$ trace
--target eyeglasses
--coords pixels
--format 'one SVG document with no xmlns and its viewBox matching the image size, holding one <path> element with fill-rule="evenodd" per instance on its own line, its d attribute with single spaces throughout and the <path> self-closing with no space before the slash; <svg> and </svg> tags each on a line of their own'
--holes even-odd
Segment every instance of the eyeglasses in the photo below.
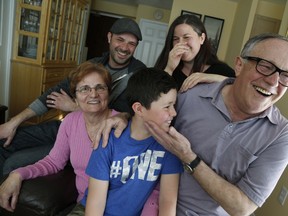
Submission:
<svg viewBox="0 0 288 216">
<path fill-rule="evenodd" d="M 264 59 L 257 57 L 246 56 L 241 58 L 256 62 L 256 71 L 265 76 L 269 76 L 277 72 L 279 73 L 279 83 L 286 87 L 288 87 L 288 71 L 281 70 L 281 69 L 276 66 L 272 63 Z"/>
<path fill-rule="evenodd" d="M 91 87 L 87 85 L 82 86 L 75 90 L 78 92 L 84 95 L 87 95 L 91 93 L 93 88 L 94 90 L 95 88 L 95 91 L 99 94 L 103 93 L 109 88 L 105 85 L 101 84 L 97 84 L 95 87 Z"/>
</svg>

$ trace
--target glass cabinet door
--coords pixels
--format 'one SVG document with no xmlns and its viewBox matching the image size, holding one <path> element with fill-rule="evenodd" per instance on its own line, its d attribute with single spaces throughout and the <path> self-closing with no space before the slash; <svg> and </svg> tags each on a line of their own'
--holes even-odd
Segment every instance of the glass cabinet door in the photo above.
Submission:
<svg viewBox="0 0 288 216">
<path fill-rule="evenodd" d="M 75 10 L 76 3 L 75 5 L 75 0 L 64 0 L 65 2 L 64 6 L 63 23 L 63 30 L 61 39 L 60 52 L 60 56 L 62 61 L 68 61 L 69 59 L 67 58 L 70 50 L 71 48 L 71 35 L 74 16 Z"/>
<path fill-rule="evenodd" d="M 15 42 L 13 48 L 13 59 L 16 60 L 39 64 L 51 65 L 56 63 L 71 64 L 69 63 L 76 65 L 79 60 L 80 46 L 81 39 L 83 32 L 83 28 L 89 6 L 89 2 L 85 0 L 17 0 L 16 21 L 15 29 L 14 33 L 15 37 Z"/>
<path fill-rule="evenodd" d="M 41 6 L 42 4 L 42 0 L 23 0 L 23 3 L 26 4 L 37 6 Z"/>
<path fill-rule="evenodd" d="M 80 3 L 80 1 L 74 0 L 52 0 L 51 13 L 49 23 L 49 33 L 46 50 L 45 62 L 61 62 L 72 63 L 76 64 L 78 60 L 79 56 L 80 42 L 83 30 L 85 18 L 85 14 L 87 10 L 87 3 Z"/>
<path fill-rule="evenodd" d="M 69 57 L 69 59 L 73 61 L 77 61 L 78 58 L 79 60 L 79 52 L 81 44 L 81 40 L 82 36 L 81 32 L 83 32 L 84 26 L 84 24 L 86 20 L 87 10 L 86 5 L 82 3 L 79 1 L 77 4 L 76 10 L 75 11 L 74 28 L 72 29 L 71 36 L 71 51 Z"/>
<path fill-rule="evenodd" d="M 35 59 L 36 59 L 37 55 L 38 38 L 36 37 L 28 36 L 19 34 L 19 39 L 18 56 L 20 56 Z"/>
<path fill-rule="evenodd" d="M 37 11 L 25 8 L 22 8 L 21 12 L 20 29 L 25 31 L 39 33 L 40 19 L 41 15 L 41 11 Z"/>
<path fill-rule="evenodd" d="M 59 54 L 57 52 L 59 45 L 59 40 L 60 34 L 61 24 L 60 20 L 62 19 L 62 9 L 63 5 L 62 4 L 62 0 L 52 0 L 51 5 L 51 11 L 49 23 L 48 28 L 48 37 L 46 53 L 46 60 L 55 60 L 57 59 Z"/>
<path fill-rule="evenodd" d="M 21 9 L 20 10 L 21 15 L 20 16 L 20 20 L 18 44 L 18 53 L 17 51 L 18 56 L 23 57 L 34 59 L 38 58 L 37 57 L 38 42 L 40 26 L 42 0 L 23 0 L 20 4 Z"/>
</svg>

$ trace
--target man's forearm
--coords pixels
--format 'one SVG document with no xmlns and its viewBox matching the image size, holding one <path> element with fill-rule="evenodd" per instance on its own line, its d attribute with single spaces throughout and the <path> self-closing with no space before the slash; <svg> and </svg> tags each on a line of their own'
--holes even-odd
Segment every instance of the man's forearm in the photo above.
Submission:
<svg viewBox="0 0 288 216">
<path fill-rule="evenodd" d="M 217 202 L 231 215 L 236 216 L 240 215 L 243 216 L 252 214 L 258 207 L 236 186 L 227 181 L 214 172 L 213 170 L 202 161 L 201 161 L 195 170 L 193 176 L 205 191 Z"/>
<path fill-rule="evenodd" d="M 10 122 L 16 127 L 17 127 L 22 123 L 27 120 L 35 116 L 36 116 L 36 114 L 32 109 L 28 108 L 27 108 L 15 116 L 10 119 Z"/>
</svg>

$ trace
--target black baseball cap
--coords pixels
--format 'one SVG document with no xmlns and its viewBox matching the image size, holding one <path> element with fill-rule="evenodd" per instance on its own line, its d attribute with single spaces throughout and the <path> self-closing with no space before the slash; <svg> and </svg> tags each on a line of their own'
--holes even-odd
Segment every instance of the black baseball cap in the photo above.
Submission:
<svg viewBox="0 0 288 216">
<path fill-rule="evenodd" d="M 117 34 L 126 33 L 130 33 L 134 35 L 140 41 L 142 40 L 142 36 L 141 31 L 137 23 L 133 20 L 129 18 L 122 18 L 120 19 L 119 19 L 114 23 L 110 29 L 110 32 L 113 33 Z"/>
</svg>

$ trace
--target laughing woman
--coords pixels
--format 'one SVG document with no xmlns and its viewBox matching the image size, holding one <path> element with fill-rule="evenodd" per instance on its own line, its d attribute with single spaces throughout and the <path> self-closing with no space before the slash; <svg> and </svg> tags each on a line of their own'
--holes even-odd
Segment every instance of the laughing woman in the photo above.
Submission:
<svg viewBox="0 0 288 216">
<path fill-rule="evenodd" d="M 207 33 L 204 25 L 200 19 L 193 15 L 186 14 L 178 17 L 174 20 L 169 29 L 166 38 L 165 45 L 154 67 L 164 70 L 174 77 L 178 84 L 180 91 L 185 91 L 190 88 L 201 82 L 210 82 L 221 81 L 229 77 L 235 77 L 235 71 L 225 63 L 219 60 L 212 50 L 210 42 L 207 36 Z"/>
</svg>

